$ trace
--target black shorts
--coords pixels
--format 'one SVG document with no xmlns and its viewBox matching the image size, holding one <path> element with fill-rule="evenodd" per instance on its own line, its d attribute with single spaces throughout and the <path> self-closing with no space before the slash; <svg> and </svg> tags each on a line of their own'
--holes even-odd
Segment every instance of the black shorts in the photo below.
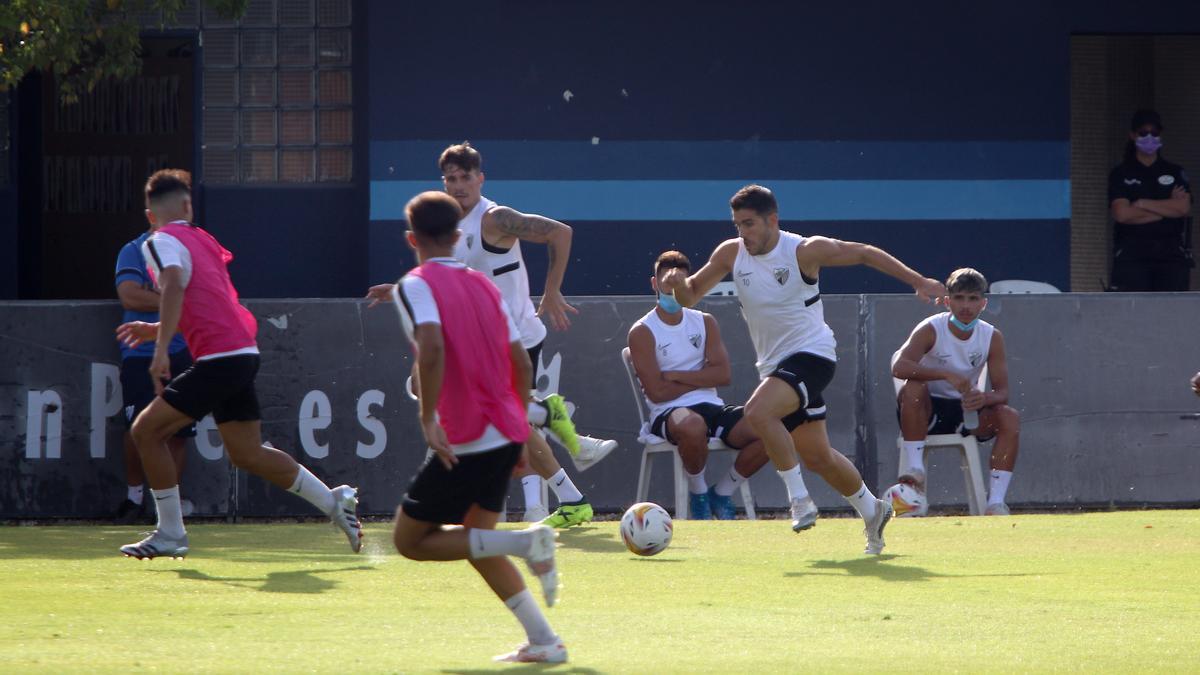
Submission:
<svg viewBox="0 0 1200 675">
<path fill-rule="evenodd" d="M 194 419 L 200 419 L 211 412 L 217 424 L 238 421 L 256 421 L 261 419 L 254 383 L 260 363 L 259 354 L 244 354 L 194 362 L 192 366 L 172 380 L 163 391 L 163 398 L 167 403 Z"/>
<path fill-rule="evenodd" d="M 123 414 L 126 429 L 130 429 L 137 416 L 156 396 L 152 380 L 148 372 L 152 360 L 151 356 L 132 356 L 123 360 L 120 369 L 120 380 L 122 388 Z M 185 349 L 169 355 L 171 374 L 184 373 L 192 364 L 191 354 Z M 195 424 L 186 426 L 176 433 L 176 437 L 187 438 L 196 436 Z"/>
<path fill-rule="evenodd" d="M 810 353 L 800 352 L 784 358 L 768 376 L 779 379 L 788 384 L 798 394 L 800 401 L 799 408 L 781 419 L 789 432 L 809 421 L 817 421 L 826 419 L 826 407 L 823 397 L 823 391 L 832 381 L 836 368 L 836 362 Z"/>
<path fill-rule="evenodd" d="M 538 390 L 537 384 L 540 355 L 544 344 L 544 340 L 526 350 L 531 362 L 531 390 Z"/>
<path fill-rule="evenodd" d="M 729 434 L 735 425 L 743 418 L 744 406 L 719 405 L 711 403 L 701 403 L 685 408 L 699 414 L 706 422 L 709 438 L 717 437 L 731 448 L 728 439 Z M 677 443 L 670 435 L 667 426 L 667 419 L 676 408 L 669 408 L 655 418 L 651 425 L 651 433 L 672 443 Z"/>
<path fill-rule="evenodd" d="M 402 509 L 409 517 L 426 522 L 445 524 L 461 524 L 469 508 L 475 504 L 488 511 L 500 512 L 503 508 L 512 472 L 520 457 L 522 443 L 511 443 L 495 449 L 461 456 L 453 469 L 447 470 L 436 455 L 431 454 L 415 475 L 402 502 Z"/>
<path fill-rule="evenodd" d="M 955 399 L 931 396 L 931 413 L 929 417 L 927 431 L 928 435 L 949 434 L 958 434 L 965 437 L 973 434 L 963 427 L 963 413 L 961 399 Z M 900 421 L 900 411 L 898 402 L 897 407 L 897 420 Z M 982 441 L 990 440 L 991 436 L 986 437 L 977 437 Z"/>
</svg>

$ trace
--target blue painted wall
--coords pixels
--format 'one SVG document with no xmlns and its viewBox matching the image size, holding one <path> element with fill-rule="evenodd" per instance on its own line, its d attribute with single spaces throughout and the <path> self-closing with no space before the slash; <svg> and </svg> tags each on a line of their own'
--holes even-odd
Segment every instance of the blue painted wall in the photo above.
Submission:
<svg viewBox="0 0 1200 675">
<path fill-rule="evenodd" d="M 366 279 L 362 262 L 367 245 L 365 234 L 365 200 L 360 187 L 321 185 L 250 188 L 207 186 L 203 189 L 203 211 L 198 220 L 235 256 L 230 268 L 233 281 L 243 298 L 280 297 L 356 297 L 364 294 Z"/>
<path fill-rule="evenodd" d="M 469 138 L 484 153 L 487 195 L 515 208 L 564 219 L 577 233 L 565 290 L 574 294 L 644 292 L 647 265 L 662 248 L 677 247 L 701 259 L 729 232 L 727 198 L 745 182 L 759 181 L 778 191 L 785 228 L 880 244 L 927 274 L 942 277 L 957 265 L 975 265 L 991 278 L 1033 278 L 1069 286 L 1069 47 L 1072 33 L 1183 32 L 1200 30 L 1200 3 L 1171 1 L 1148 10 L 1135 2 L 855 2 L 836 4 L 765 2 L 560 3 L 491 1 L 454 4 L 371 2 L 368 28 L 370 103 L 370 274 L 373 280 L 395 277 L 412 262 L 401 246 L 402 203 L 416 191 L 438 186 L 437 154 L 447 143 Z M 887 278 L 857 270 L 830 270 L 822 280 L 826 292 L 885 292 L 903 289 Z M 538 247 L 527 247 L 534 290 L 539 291 L 545 262 Z"/>
</svg>

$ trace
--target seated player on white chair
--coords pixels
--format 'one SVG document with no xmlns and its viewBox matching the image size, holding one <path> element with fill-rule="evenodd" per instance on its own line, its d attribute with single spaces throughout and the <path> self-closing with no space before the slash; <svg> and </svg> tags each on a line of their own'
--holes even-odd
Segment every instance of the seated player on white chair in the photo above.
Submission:
<svg viewBox="0 0 1200 675">
<path fill-rule="evenodd" d="M 731 376 L 730 362 L 715 319 L 712 315 L 681 306 L 673 296 L 659 292 L 660 276 L 671 269 L 678 268 L 690 273 L 690 261 L 681 251 L 666 251 L 657 258 L 651 283 L 658 297 L 657 305 L 629 329 L 628 344 L 631 359 L 650 411 L 650 432 L 676 445 L 688 480 L 690 516 L 694 519 L 733 519 L 736 511 L 730 495 L 746 480 L 766 464 L 767 458 L 763 445 L 743 415 L 743 406 L 725 406 L 715 387 L 729 384 Z M 739 453 L 727 474 L 711 487 L 707 485 L 705 474 L 710 439 L 715 437 Z"/>
<path fill-rule="evenodd" d="M 1019 438 L 1019 414 L 1008 405 L 1009 387 L 1004 339 L 1000 331 L 979 317 L 986 306 L 987 281 L 982 274 L 972 268 L 960 268 L 952 273 L 946 283 L 948 294 L 944 301 L 950 311 L 928 317 L 915 327 L 893 364 L 892 375 L 905 382 L 898 395 L 898 413 L 904 449 L 899 482 L 908 484 L 925 493 L 924 447 L 927 434 L 970 433 L 982 442 L 996 438 L 990 457 L 991 474 L 986 515 L 1009 515 L 1005 497 L 1018 454 Z M 975 385 L 985 364 L 990 374 L 991 391 L 978 391 Z"/>
</svg>

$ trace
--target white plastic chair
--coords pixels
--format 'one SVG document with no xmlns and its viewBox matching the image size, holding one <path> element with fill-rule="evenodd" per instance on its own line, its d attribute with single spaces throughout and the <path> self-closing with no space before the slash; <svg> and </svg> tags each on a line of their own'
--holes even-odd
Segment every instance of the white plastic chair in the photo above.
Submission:
<svg viewBox="0 0 1200 675">
<path fill-rule="evenodd" d="M 719 281 L 707 295 L 732 296 L 736 296 L 736 288 L 733 281 Z"/>
<path fill-rule="evenodd" d="M 990 284 L 989 292 L 995 294 L 1043 294 L 1060 293 L 1061 291 L 1053 285 L 1048 283 L 1028 280 L 1001 280 Z"/>
<path fill-rule="evenodd" d="M 927 463 L 927 456 L 933 448 L 955 448 L 961 453 L 961 463 L 966 489 L 969 511 L 971 515 L 982 515 L 985 509 L 986 499 L 981 462 L 979 454 L 979 443 L 974 435 L 963 436 L 957 432 L 947 434 L 930 434 L 926 437 L 923 460 Z M 988 371 L 986 363 L 975 386 L 981 391 L 986 391 Z M 900 466 L 904 465 L 905 459 L 903 444 L 904 440 L 902 434 L 897 437 Z M 897 397 L 906 381 L 893 377 L 894 389 Z M 897 350 L 891 360 L 893 367 L 900 354 Z M 928 495 L 928 481 L 925 491 Z"/>
<path fill-rule="evenodd" d="M 652 455 L 659 453 L 669 453 L 672 458 L 674 471 L 674 488 L 675 518 L 688 519 L 688 494 L 686 474 L 677 447 L 663 438 L 653 435 L 650 431 L 650 422 L 643 392 L 631 359 L 630 351 L 627 347 L 622 349 L 622 357 L 637 407 L 640 421 L 638 440 L 644 447 L 640 468 L 636 496 L 636 501 L 642 502 L 647 500 L 652 468 Z M 741 483 L 740 490 L 747 519 L 756 520 L 756 515 L 751 489 L 748 480 Z M 736 450 L 727 446 L 718 438 L 710 438 L 708 448 L 710 452 L 723 451 L 737 452 Z"/>
</svg>

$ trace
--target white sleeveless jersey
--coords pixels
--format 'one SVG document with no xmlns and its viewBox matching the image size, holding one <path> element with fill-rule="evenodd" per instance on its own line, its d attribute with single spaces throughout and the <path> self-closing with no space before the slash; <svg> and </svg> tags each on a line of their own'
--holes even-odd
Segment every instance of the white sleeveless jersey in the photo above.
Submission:
<svg viewBox="0 0 1200 675">
<path fill-rule="evenodd" d="M 684 307 L 682 321 L 677 325 L 668 325 L 652 310 L 634 325 L 645 325 L 653 335 L 655 343 L 655 355 L 660 371 L 699 371 L 706 365 L 706 327 L 703 312 Z M 714 388 L 703 388 L 690 391 L 672 400 L 658 403 L 646 399 L 651 422 L 668 409 L 679 407 L 686 407 L 703 403 L 724 404 Z"/>
<path fill-rule="evenodd" d="M 487 275 L 498 288 L 521 335 L 521 343 L 526 349 L 534 347 L 544 341 L 547 333 L 546 327 L 538 317 L 530 296 L 528 274 L 523 260 L 519 239 L 507 250 L 493 247 L 485 243 L 482 234 L 482 217 L 497 204 L 481 196 L 479 203 L 458 223 L 461 234 L 453 252 L 454 257 L 470 267 Z M 535 369 L 539 366 L 533 363 Z"/>
<path fill-rule="evenodd" d="M 836 342 L 832 329 L 825 323 L 818 281 L 804 278 L 796 259 L 796 250 L 805 237 L 781 230 L 779 241 L 772 251 L 760 256 L 749 255 L 743 240 L 738 239 L 738 252 L 733 268 L 733 278 L 742 309 L 757 356 L 756 366 L 761 377 L 767 377 L 785 357 L 804 351 L 836 362 Z"/>
<path fill-rule="evenodd" d="M 994 329 L 993 325 L 981 320 L 974 327 L 968 339 L 962 340 L 952 334 L 949 326 L 950 312 L 944 312 L 927 318 L 919 324 L 915 330 L 920 330 L 926 325 L 932 325 L 935 333 L 935 343 L 928 353 L 921 358 L 920 365 L 954 372 L 969 379 L 974 384 L 983 368 L 987 363 Z M 930 395 L 941 398 L 960 399 L 962 395 L 945 380 L 936 380 L 927 382 Z"/>
</svg>

